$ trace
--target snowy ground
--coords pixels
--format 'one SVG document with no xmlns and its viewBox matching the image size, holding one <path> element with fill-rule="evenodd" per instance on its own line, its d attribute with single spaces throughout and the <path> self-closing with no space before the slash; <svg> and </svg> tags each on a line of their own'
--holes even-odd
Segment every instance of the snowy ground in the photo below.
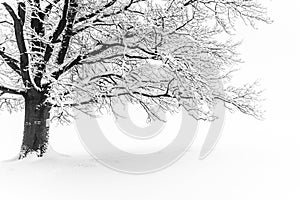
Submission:
<svg viewBox="0 0 300 200">
<path fill-rule="evenodd" d="M 279 120 L 259 122 L 239 115 L 227 117 L 222 138 L 214 152 L 204 160 L 198 160 L 203 136 L 201 132 L 190 150 L 183 158 L 169 168 L 153 174 L 139 175 L 131 175 L 119 173 L 105 167 L 95 161 L 82 149 L 75 132 L 69 127 L 62 128 L 54 134 L 52 142 L 54 147 L 61 152 L 69 155 L 69 157 L 51 154 L 40 160 L 32 158 L 25 161 L 1 162 L 0 177 L 1 199 L 39 199 L 43 196 L 43 199 L 81 199 L 85 198 L 92 199 L 192 199 L 197 200 L 201 198 L 209 200 L 228 199 L 234 200 L 247 199 L 256 199 L 260 200 L 267 199 L 299 199 L 300 195 L 299 191 L 300 167 L 299 157 L 300 143 L 300 137 L 295 130 L 297 120 Z M 10 146 L 14 146 L 15 153 L 19 145 L 13 145 L 15 139 L 21 135 L 12 131 L 5 132 L 12 135 L 1 139 L 1 158 L 13 156 Z M 244 127 L 234 125 L 237 121 L 245 125 Z M 68 138 L 68 149 L 62 147 Z"/>
<path fill-rule="evenodd" d="M 242 70 L 238 74 L 237 82 L 262 78 L 262 86 L 267 89 L 265 95 L 266 120 L 258 121 L 246 116 L 236 113 L 227 115 L 222 137 L 213 153 L 203 161 L 198 159 L 205 132 L 205 126 L 190 149 L 183 158 L 169 168 L 153 174 L 139 175 L 132 175 L 119 173 L 105 167 L 93 160 L 82 146 L 75 130 L 74 126 L 56 127 L 51 128 L 51 144 L 56 151 L 69 156 L 63 156 L 53 153 L 39 160 L 33 158 L 22 161 L 6 162 L 2 161 L 13 157 L 18 153 L 22 137 L 22 113 L 10 115 L 4 113 L 0 114 L 0 171 L 0 199 L 77 199 L 112 199 L 151 200 L 156 199 L 221 200 L 256 200 L 275 199 L 296 200 L 300 199 L 300 165 L 299 154 L 300 150 L 299 117 L 300 110 L 299 101 L 299 66 L 298 62 L 300 41 L 299 37 L 300 32 L 297 26 L 299 17 L 297 13 L 300 5 L 297 1 L 284 3 L 279 1 L 270 3 L 271 16 L 275 21 L 273 25 L 260 27 L 259 31 L 252 31 L 246 30 L 242 35 L 244 42 L 241 48 L 242 54 L 246 63 L 241 65 Z"/>
</svg>

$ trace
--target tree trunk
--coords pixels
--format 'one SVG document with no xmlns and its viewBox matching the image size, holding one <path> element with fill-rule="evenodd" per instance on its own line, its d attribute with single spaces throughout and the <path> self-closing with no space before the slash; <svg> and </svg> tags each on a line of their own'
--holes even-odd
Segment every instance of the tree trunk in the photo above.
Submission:
<svg viewBox="0 0 300 200">
<path fill-rule="evenodd" d="M 20 154 L 19 159 L 26 157 L 30 153 L 36 153 L 39 158 L 46 152 L 48 144 L 49 129 L 50 107 L 45 105 L 44 101 L 47 97 L 42 93 L 35 90 L 31 90 L 26 93 L 25 99 L 25 114 L 24 127 L 23 140 Z"/>
</svg>

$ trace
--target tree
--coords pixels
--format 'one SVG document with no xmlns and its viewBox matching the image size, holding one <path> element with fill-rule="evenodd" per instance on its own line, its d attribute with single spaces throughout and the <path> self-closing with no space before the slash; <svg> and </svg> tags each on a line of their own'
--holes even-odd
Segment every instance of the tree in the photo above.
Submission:
<svg viewBox="0 0 300 200">
<path fill-rule="evenodd" d="M 260 93 L 253 84 L 237 87 L 229 85 L 231 74 L 234 70 L 232 66 L 240 61 L 237 55 L 236 48 L 239 43 L 234 41 L 233 35 L 235 23 L 240 21 L 254 26 L 256 21 L 270 22 L 262 6 L 253 0 L 120 0 L 20 0 L 11 4 L 3 3 L 1 8 L 0 63 L 0 102 L 1 109 L 17 110 L 25 109 L 24 134 L 19 159 L 23 158 L 33 152 L 41 157 L 47 150 L 50 120 L 68 121 L 71 115 L 70 107 L 89 113 L 95 108 L 106 108 L 114 113 L 114 105 L 119 102 L 128 102 L 139 103 L 147 112 L 150 119 L 159 118 L 154 107 L 166 111 L 175 111 L 183 107 L 197 120 L 214 120 L 212 109 L 217 101 L 223 101 L 225 106 L 230 109 L 235 109 L 260 119 L 261 114 L 258 104 Z M 222 93 L 216 86 L 217 81 L 222 81 L 227 84 Z"/>
</svg>

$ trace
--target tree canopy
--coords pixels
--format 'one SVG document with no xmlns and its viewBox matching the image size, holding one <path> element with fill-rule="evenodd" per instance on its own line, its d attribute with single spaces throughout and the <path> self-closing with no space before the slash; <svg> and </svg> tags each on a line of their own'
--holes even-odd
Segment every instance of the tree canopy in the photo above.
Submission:
<svg viewBox="0 0 300 200">
<path fill-rule="evenodd" d="M 220 100 L 230 109 L 237 109 L 243 113 L 261 118 L 259 103 L 260 92 L 255 87 L 256 83 L 237 87 L 231 85 L 230 80 L 235 64 L 240 62 L 237 50 L 239 42 L 234 40 L 235 26 L 237 20 L 253 27 L 257 21 L 270 22 L 264 7 L 254 0 L 162 0 L 158 1 L 144 0 L 19 0 L 9 4 L 3 2 L 0 12 L 0 91 L 0 105 L 2 109 L 16 110 L 24 105 L 24 96 L 32 89 L 47 96 L 43 104 L 51 106 L 53 119 L 65 120 L 70 114 L 69 108 L 73 107 L 88 113 L 96 107 L 113 109 L 113 104 L 121 102 L 132 102 L 141 104 L 151 118 L 157 118 L 155 109 L 159 108 L 165 111 L 174 111 L 183 106 L 195 119 L 213 120 L 213 106 Z M 224 84 L 224 88 L 218 88 L 221 80 Z"/>
</svg>

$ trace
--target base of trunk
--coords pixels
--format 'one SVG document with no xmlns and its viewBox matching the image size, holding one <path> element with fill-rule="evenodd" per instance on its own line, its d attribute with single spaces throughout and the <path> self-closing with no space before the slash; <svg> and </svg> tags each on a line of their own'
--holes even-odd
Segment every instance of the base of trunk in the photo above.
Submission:
<svg viewBox="0 0 300 200">
<path fill-rule="evenodd" d="M 38 157 L 42 157 L 47 150 L 48 142 L 49 128 L 50 108 L 43 103 L 46 98 L 46 96 L 38 91 L 33 90 L 28 92 L 25 98 L 25 114 L 24 127 L 23 140 L 20 153 L 19 159 L 25 158 L 28 154 L 35 153 Z"/>
<path fill-rule="evenodd" d="M 19 159 L 22 159 L 26 157 L 30 154 L 34 154 L 38 157 L 41 157 L 46 153 L 47 149 L 47 143 L 43 145 L 42 145 L 37 148 L 33 148 L 23 145 L 22 144 L 21 150 L 19 155 Z"/>
</svg>

